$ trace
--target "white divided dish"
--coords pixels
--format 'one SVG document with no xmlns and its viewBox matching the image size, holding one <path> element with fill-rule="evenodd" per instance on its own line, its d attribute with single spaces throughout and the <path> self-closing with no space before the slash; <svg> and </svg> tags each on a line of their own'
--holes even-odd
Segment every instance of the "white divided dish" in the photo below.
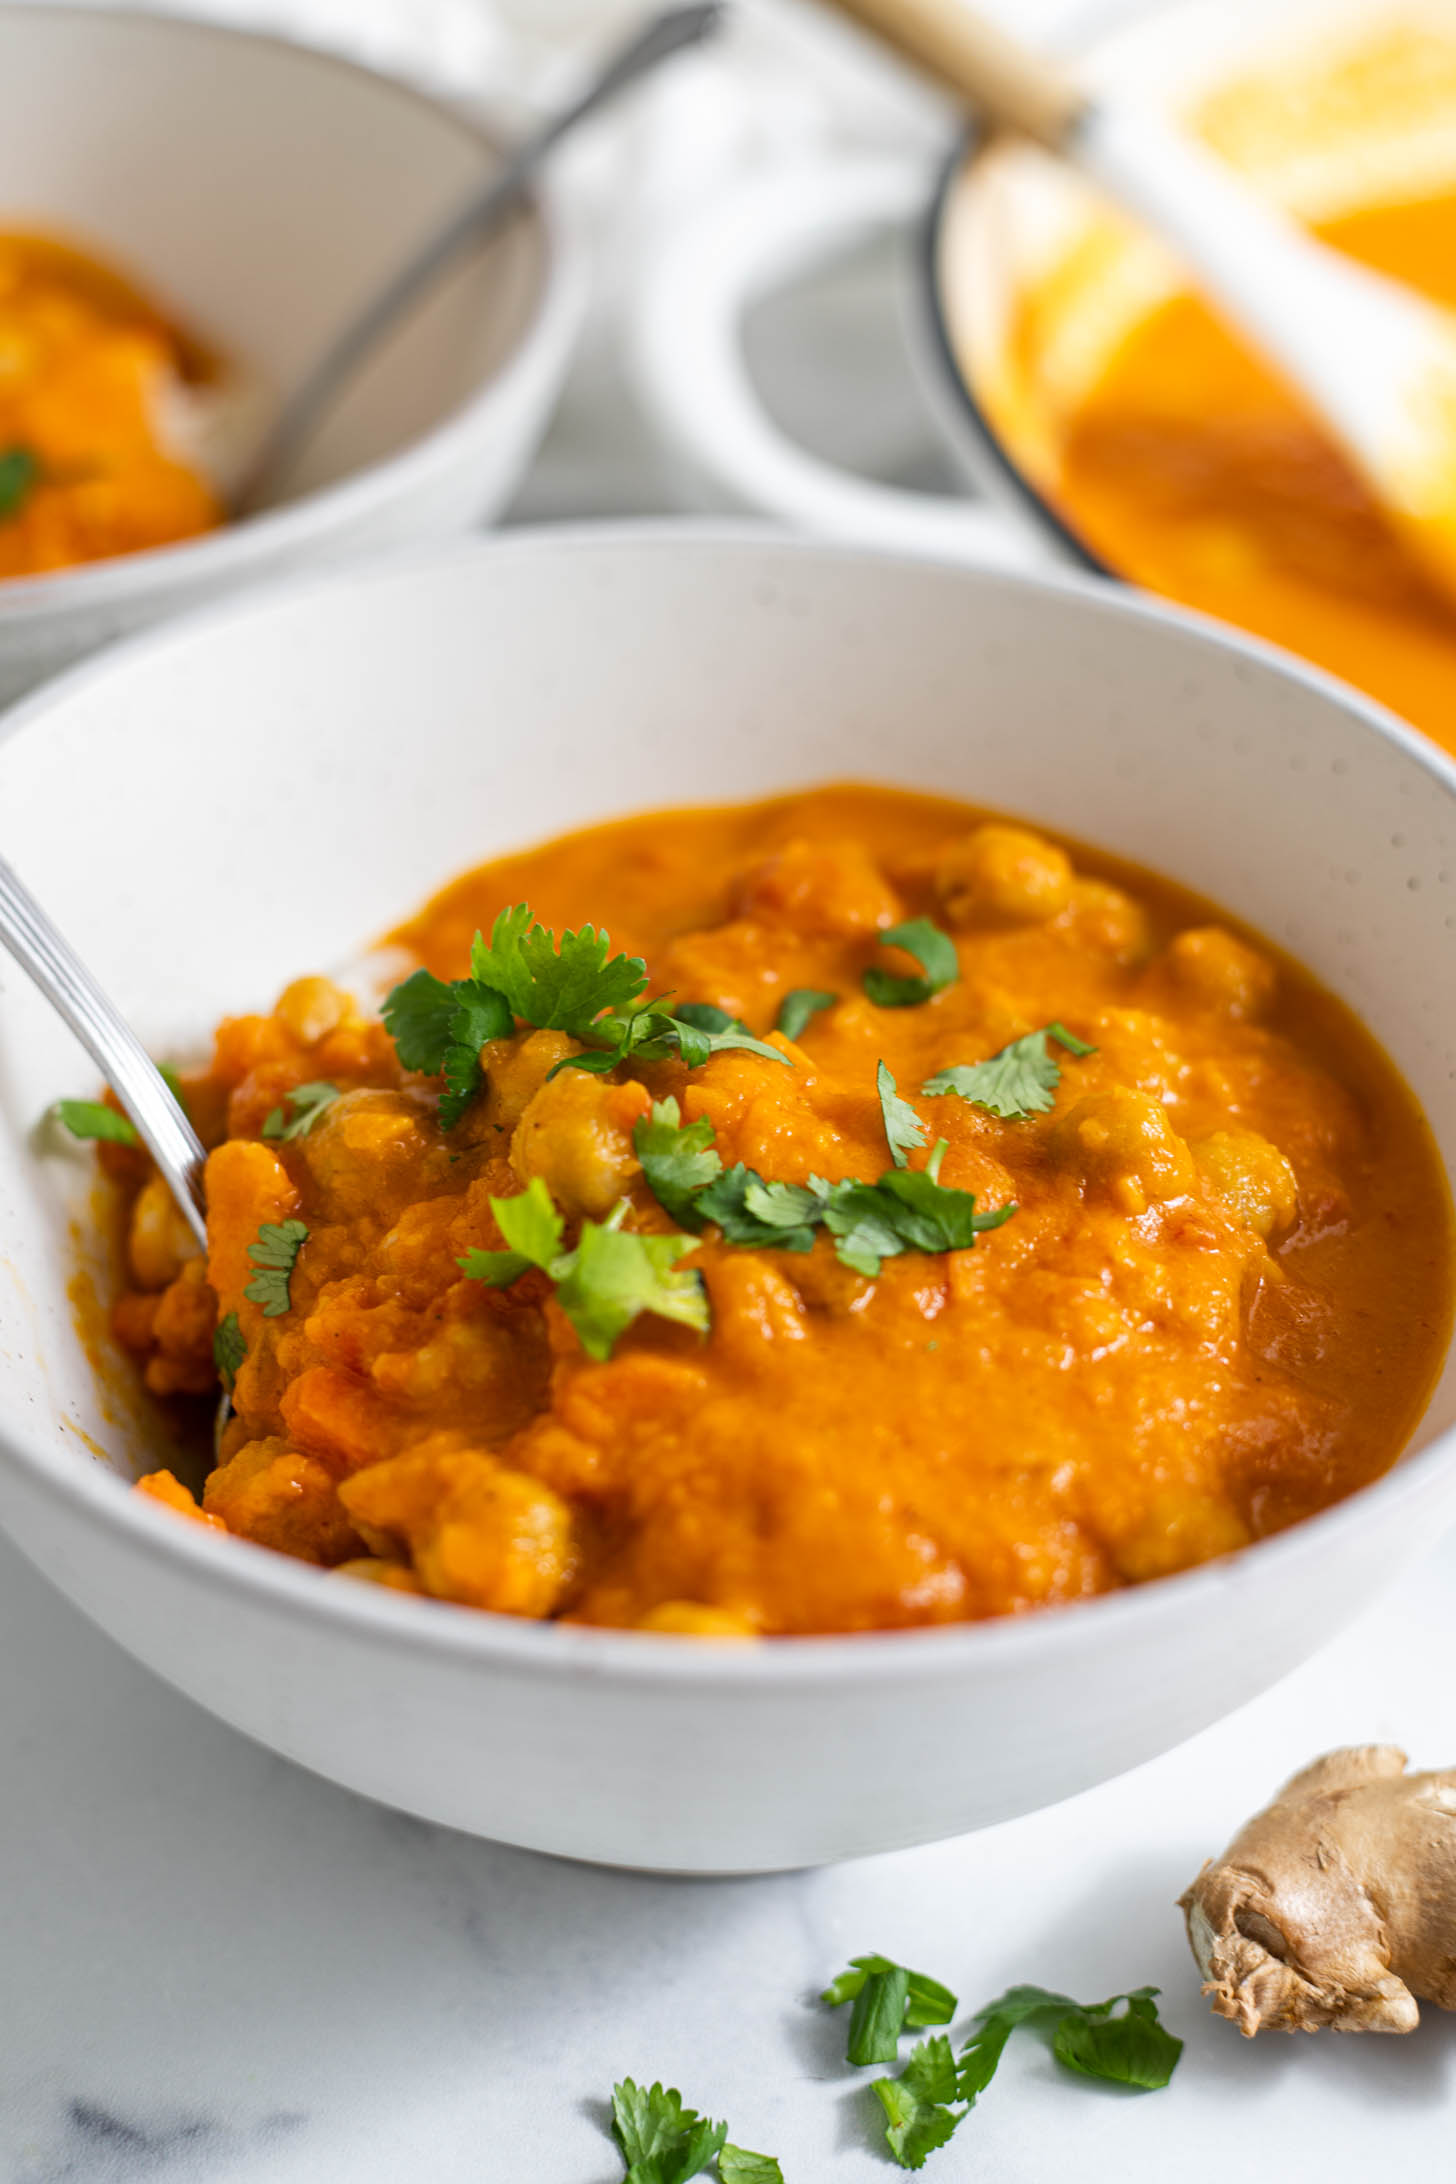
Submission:
<svg viewBox="0 0 1456 2184">
<path fill-rule="evenodd" d="M 44 6 L 0 4 L 0 58 L 7 81 L 24 86 L 0 138 L 0 213 L 4 226 L 59 235 L 112 264 L 232 368 L 245 392 L 235 422 L 255 445 L 261 425 L 381 282 L 477 187 L 500 157 L 480 120 L 354 64 L 273 38 L 167 16 L 55 1 Z M 534 455 L 569 366 L 588 284 L 582 242 L 550 192 L 448 280 L 361 372 L 301 463 L 286 501 L 239 525 L 173 546 L 0 584 L 0 703 L 102 643 L 231 588 L 294 568 L 459 532 L 502 511 Z"/>
<path fill-rule="evenodd" d="M 1415 1088 L 1451 1165 L 1456 1129 L 1456 767 L 1340 686 L 1191 618 L 1069 579 L 1032 579 L 737 535 L 669 531 L 551 535 L 456 547 L 271 592 L 134 643 L 28 702 L 0 750 L 0 846 L 159 1053 L 203 1048 L 219 1015 L 266 1005 L 294 974 L 344 963 L 459 869 L 515 845 L 642 806 L 744 798 L 853 775 L 938 791 L 1019 813 L 1167 873 L 1227 906 L 1298 956 L 1367 1021 Z M 729 1646 L 512 1621 L 354 1586 L 188 1524 L 125 1490 L 156 1458 L 155 1429 L 97 1389 L 70 1301 L 91 1172 L 85 1157 L 40 1157 L 32 1129 L 51 1100 L 93 1087 L 92 1067 L 14 967 L 0 957 L 0 1518 L 75 1605 L 172 1684 L 278 1752 L 372 1797 L 473 1832 L 581 1859 L 688 1872 L 784 1869 L 940 1838 L 1047 1804 L 1165 1750 L 1273 1682 L 1352 1617 L 1456 1509 L 1456 1369 L 1448 1368 L 1410 1450 L 1390 1475 L 1323 1516 L 1224 1560 L 1114 1596 L 1005 1622 L 890 1635 Z"/>
</svg>

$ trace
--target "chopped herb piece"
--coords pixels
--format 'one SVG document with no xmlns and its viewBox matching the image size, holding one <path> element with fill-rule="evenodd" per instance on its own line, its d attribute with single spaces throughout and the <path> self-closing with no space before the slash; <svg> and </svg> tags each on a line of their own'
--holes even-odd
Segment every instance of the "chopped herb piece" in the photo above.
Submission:
<svg viewBox="0 0 1456 2184">
<path fill-rule="evenodd" d="M 83 1141 L 102 1141 L 135 1147 L 141 1142 L 139 1134 L 130 1120 L 103 1102 L 69 1099 L 56 1101 L 53 1113 L 72 1136 Z"/>
<path fill-rule="evenodd" d="M 265 1223 L 260 1226 L 257 1239 L 248 1249 L 249 1259 L 256 1272 L 244 1291 L 244 1297 L 261 1305 L 264 1317 L 279 1317 L 291 1309 L 291 1277 L 299 1252 L 309 1233 L 306 1224 L 294 1218 L 278 1224 Z"/>
<path fill-rule="evenodd" d="M 678 1024 L 687 1023 L 690 1027 L 709 1034 L 731 1031 L 747 1032 L 748 1028 L 740 1019 L 714 1004 L 686 1002 L 679 1005 L 673 1014 Z"/>
<path fill-rule="evenodd" d="M 224 1390 L 230 1397 L 233 1393 L 237 1373 L 247 1356 L 247 1346 L 236 1312 L 230 1312 L 219 1321 L 214 1333 L 212 1349 L 214 1361 Z"/>
<path fill-rule="evenodd" d="M 1098 1051 L 1069 1033 L 1059 1022 L 1016 1040 L 985 1062 L 949 1068 L 926 1082 L 921 1089 L 926 1096 L 955 1095 L 1001 1119 L 1023 1120 L 1029 1115 L 1051 1111 L 1061 1075 L 1060 1065 L 1048 1050 L 1047 1039 L 1054 1039 L 1071 1053 L 1082 1058 Z"/>
<path fill-rule="evenodd" d="M 474 979 L 445 983 L 422 969 L 396 987 L 385 1001 L 382 1013 L 402 1067 L 444 1077 L 439 1113 L 442 1126 L 449 1129 L 459 1121 L 483 1082 L 478 1050 L 488 1041 L 510 1035 L 515 1025 L 509 1002 L 501 993 Z"/>
<path fill-rule="evenodd" d="M 779 1010 L 776 1027 L 782 1036 L 792 1041 L 798 1041 L 814 1016 L 836 1004 L 840 996 L 832 992 L 807 988 L 791 990 L 784 998 Z"/>
<path fill-rule="evenodd" d="M 704 1217 L 695 1200 L 722 1172 L 721 1158 L 713 1147 L 714 1131 L 711 1119 L 706 1116 L 684 1126 L 676 1098 L 653 1103 L 650 1116 L 639 1121 L 634 1128 L 634 1143 L 648 1187 L 665 1210 L 686 1229 L 696 1231 L 702 1228 Z"/>
<path fill-rule="evenodd" d="M 491 1201 L 492 1211 L 508 1247 L 504 1252 L 473 1249 L 457 1261 L 467 1278 L 479 1280 L 491 1287 L 507 1287 L 532 1266 L 550 1274 L 561 1258 L 564 1224 L 542 1179 L 535 1176 L 522 1193 Z"/>
<path fill-rule="evenodd" d="M 707 1296 L 699 1274 L 676 1265 L 697 1239 L 687 1235 L 644 1235 L 621 1228 L 628 1206 L 624 1199 L 604 1225 L 584 1220 L 576 1250 L 562 1252 L 564 1225 L 541 1178 L 534 1178 L 524 1193 L 490 1201 L 493 1215 L 510 1248 L 503 1252 L 472 1250 L 457 1261 L 465 1275 L 494 1287 L 508 1286 L 531 1267 L 544 1271 L 555 1285 L 557 1300 L 575 1328 L 588 1355 L 600 1360 L 609 1357 L 617 1339 L 645 1311 L 707 1333 L 710 1322 Z"/>
<path fill-rule="evenodd" d="M 580 1240 L 569 1269 L 557 1283 L 557 1300 L 575 1328 L 588 1355 L 601 1361 L 609 1357 L 618 1338 L 644 1312 L 674 1321 L 706 1335 L 710 1322 L 708 1298 L 699 1272 L 679 1269 L 677 1263 L 696 1241 L 684 1235 L 645 1235 L 614 1227 L 610 1220 L 605 1225 L 583 1222 Z"/>
<path fill-rule="evenodd" d="M 899 977 L 875 965 L 862 974 L 865 991 L 870 1000 L 880 1007 L 904 1007 L 923 1003 L 955 982 L 960 971 L 955 942 L 928 919 L 918 918 L 889 929 L 878 936 L 880 945 L 899 947 L 920 963 L 923 975 L 919 978 Z"/>
<path fill-rule="evenodd" d="M 270 1142 L 289 1141 L 309 1134 L 327 1108 L 342 1096 L 333 1083 L 317 1081 L 300 1085 L 286 1095 L 282 1104 L 270 1111 L 262 1126 L 262 1137 Z"/>
<path fill-rule="evenodd" d="M 949 2141 L 967 2110 L 953 2111 L 950 2105 L 958 2100 L 956 2068 L 950 2040 L 943 2034 L 916 2046 L 899 2076 L 877 2080 L 872 2087 L 886 2114 L 886 2140 L 899 2165 L 910 2170 L 922 2168 L 928 2154 Z"/>
<path fill-rule="evenodd" d="M 0 453 L 0 521 L 16 515 L 40 479 L 40 465 L 35 455 L 24 446 L 11 446 Z"/>
<path fill-rule="evenodd" d="M 928 1132 L 910 1103 L 898 1096 L 896 1080 L 882 1059 L 877 1065 L 877 1086 L 887 1141 L 895 1167 L 900 1170 L 907 1166 L 909 1151 L 923 1147 Z"/>
<path fill-rule="evenodd" d="M 701 1066 L 713 1053 L 730 1050 L 747 1051 L 785 1066 L 793 1067 L 790 1058 L 768 1043 L 759 1040 L 733 1019 L 719 1029 L 708 1028 L 688 1017 L 686 1012 L 693 1004 L 685 1004 L 678 1012 L 661 1020 L 669 1029 L 664 1035 L 670 1041 L 674 1040 L 681 1059 L 689 1067 Z"/>
<path fill-rule="evenodd" d="M 847 2042 L 847 2060 L 858 2067 L 897 2060 L 899 2036 L 904 2028 L 908 2003 L 909 1973 L 903 1966 L 894 1965 L 869 1973 L 854 2002 Z"/>
<path fill-rule="evenodd" d="M 824 1222 L 836 1239 L 840 1262 L 871 1279 L 879 1275 L 881 1260 L 911 1250 L 940 1253 L 972 1247 L 978 1235 L 1001 1226 L 1018 1210 L 1014 1203 L 987 1213 L 977 1213 L 975 1194 L 940 1185 L 936 1180 L 944 1148 L 941 1140 L 926 1171 L 919 1173 L 891 1169 L 877 1184 L 847 1183 L 832 1187 L 825 1203 Z"/>
<path fill-rule="evenodd" d="M 1168 2083 L 1184 2045 L 1159 2022 L 1154 1998 L 1159 1989 L 1145 1988 L 1069 2014 L 1057 2024 L 1052 2051 L 1065 2066 L 1084 2075 L 1145 2090 L 1160 2089 Z M 1119 2000 L 1128 2006 L 1121 2015 L 1113 2014 Z"/>
<path fill-rule="evenodd" d="M 680 2093 L 657 2084 L 643 2089 L 627 2078 L 613 2087 L 613 2130 L 627 2167 L 626 2184 L 686 2184 L 705 2170 L 722 2152 L 726 2138 L 726 2123 L 714 2123 L 684 2105 Z"/>
<path fill-rule="evenodd" d="M 487 945 L 478 933 L 472 946 L 471 967 L 474 981 L 505 996 L 513 1014 L 540 1028 L 555 1028 L 583 1038 L 602 1013 L 626 1009 L 647 987 L 646 965 L 642 960 L 620 954 L 609 958 L 610 935 L 590 925 L 562 933 L 559 944 L 553 931 L 537 922 L 524 902 L 498 914 Z"/>
<path fill-rule="evenodd" d="M 785 2184 L 780 2163 L 774 2158 L 726 2143 L 719 2154 L 718 2174 L 722 2184 Z"/>
<path fill-rule="evenodd" d="M 873 1953 L 853 1959 L 848 1967 L 819 1998 L 828 2006 L 839 2007 L 851 2000 L 857 2005 L 871 1980 L 903 1972 L 905 1983 L 903 2012 L 896 2028 L 896 2038 L 902 2029 L 919 2029 L 946 2024 L 954 2017 L 958 1999 L 949 1989 L 920 1972 L 899 1965 L 881 1954 Z M 896 2051 L 892 2048 L 888 2056 L 870 2060 L 892 2060 Z M 850 2038 L 854 2039 L 854 2022 L 852 2018 Z M 849 2060 L 857 2060 L 851 2052 Z"/>
<path fill-rule="evenodd" d="M 769 1182 L 740 1163 L 720 1174 L 697 1198 L 697 1215 L 718 1225 L 726 1241 L 741 1247 L 803 1252 L 813 1249 L 813 1228 L 823 1217 L 822 1201 L 814 1188 Z"/>
</svg>

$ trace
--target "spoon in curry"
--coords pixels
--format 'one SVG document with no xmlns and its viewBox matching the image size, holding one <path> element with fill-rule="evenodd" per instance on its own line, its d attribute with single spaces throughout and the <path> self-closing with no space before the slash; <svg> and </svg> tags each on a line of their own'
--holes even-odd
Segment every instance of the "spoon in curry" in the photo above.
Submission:
<svg viewBox="0 0 1456 2184">
<path fill-rule="evenodd" d="M 113 1089 L 149 1152 L 191 1232 L 205 1253 L 207 1245 L 203 1175 L 206 1153 L 180 1103 L 118 1009 L 4 859 L 0 857 L 0 941 L 74 1033 Z M 221 1399 L 216 1431 L 219 1436 L 232 1408 L 226 1392 Z"/>
<path fill-rule="evenodd" d="M 366 360 L 468 248 L 478 247 L 521 205 L 538 173 L 563 140 L 623 91 L 677 53 L 706 39 L 716 30 L 722 15 L 722 0 L 703 0 L 656 15 L 609 57 L 580 95 L 523 141 L 489 180 L 400 266 L 334 339 L 286 402 L 242 478 L 229 495 L 234 518 L 256 512 L 293 465 L 329 409 Z"/>
</svg>

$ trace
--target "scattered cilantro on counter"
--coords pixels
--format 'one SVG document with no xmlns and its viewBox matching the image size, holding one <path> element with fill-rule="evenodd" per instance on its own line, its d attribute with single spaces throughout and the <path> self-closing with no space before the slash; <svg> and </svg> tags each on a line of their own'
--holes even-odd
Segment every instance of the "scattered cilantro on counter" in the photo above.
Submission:
<svg viewBox="0 0 1456 2184">
<path fill-rule="evenodd" d="M 306 1224 L 294 1218 L 279 1224 L 264 1223 L 260 1226 L 257 1239 L 249 1248 L 248 1257 L 256 1272 L 244 1291 L 244 1297 L 259 1304 L 265 1318 L 279 1317 L 291 1309 L 291 1277 L 299 1252 L 309 1233 Z"/>
<path fill-rule="evenodd" d="M 219 1321 L 214 1333 L 212 1348 L 214 1361 L 224 1390 L 230 1397 L 233 1393 L 237 1373 L 247 1356 L 247 1347 L 237 1314 L 231 1311 Z"/>
<path fill-rule="evenodd" d="M 128 1118 L 102 1102 L 62 1098 L 54 1104 L 53 1113 L 72 1136 L 81 1141 L 101 1141 L 133 1146 L 141 1144 L 139 1133 Z"/>
<path fill-rule="evenodd" d="M 782 1036 L 792 1041 L 798 1041 L 815 1015 L 835 1005 L 839 998 L 836 993 L 810 988 L 793 989 L 785 996 L 778 1013 L 776 1028 Z"/>
<path fill-rule="evenodd" d="M 563 1251 L 564 1224 L 539 1176 L 520 1194 L 491 1200 L 491 1209 L 509 1248 L 504 1251 L 471 1250 L 457 1261 L 465 1275 L 493 1287 L 506 1287 L 532 1267 L 544 1272 L 555 1288 L 557 1300 L 591 1358 L 608 1358 L 619 1336 L 645 1312 L 706 1332 L 709 1326 L 708 1300 L 700 1275 L 676 1264 L 696 1241 L 689 1235 L 648 1235 L 627 1231 L 621 1225 L 628 1209 L 624 1199 L 604 1224 L 584 1220 L 576 1249 Z"/>
<path fill-rule="evenodd" d="M 613 2130 L 628 2170 L 623 2184 L 686 2184 L 715 2166 L 721 2184 L 785 2184 L 777 2160 L 726 2143 L 727 2124 L 713 2122 L 684 2105 L 680 2093 L 657 2083 L 645 2089 L 626 2078 L 612 2088 Z"/>
<path fill-rule="evenodd" d="M 955 982 L 959 974 L 959 962 L 954 940 L 927 918 L 908 920 L 877 935 L 880 946 L 896 946 L 912 956 L 921 965 L 921 978 L 899 977 L 876 965 L 863 973 L 864 990 L 871 1001 L 884 1009 L 922 1004 Z"/>
<path fill-rule="evenodd" d="M 1055 2059 L 1078 2074 L 1146 2091 L 1167 2085 L 1183 2046 L 1158 2020 L 1154 1988 L 1143 1988 L 1090 2006 L 1037 1986 L 1015 1987 L 976 2014 L 976 2028 L 956 2058 L 949 2037 L 940 2034 L 916 2045 L 899 2074 L 878 2079 L 872 2087 L 884 2113 L 887 2146 L 900 2167 L 916 2170 L 953 2135 L 993 2079 L 1012 2033 L 1023 2025 L 1049 2033 Z M 855 1996 L 855 2014 L 850 2029 L 849 2060 L 858 2064 L 896 2060 L 901 2032 L 917 2024 L 948 2023 L 957 2005 L 948 1992 L 882 1957 L 861 1958 L 820 1998 L 834 2007 Z M 917 1981 L 934 1996 L 938 2015 L 917 2014 L 911 1998 Z"/>
<path fill-rule="evenodd" d="M 282 1104 L 270 1111 L 262 1126 L 261 1136 L 269 1142 L 286 1142 L 309 1134 L 324 1112 L 341 1097 L 339 1089 L 330 1082 L 316 1081 L 298 1086 L 286 1095 Z"/>
<path fill-rule="evenodd" d="M 855 2005 L 849 2028 L 847 2054 L 849 2062 L 861 2064 L 895 2060 L 899 2035 L 906 2029 L 918 2029 L 950 2023 L 957 2009 L 957 1997 L 943 1985 L 880 1954 L 874 1953 L 852 1959 L 849 1967 L 820 1996 L 822 2002 L 834 2009 L 851 2000 Z M 869 2045 L 884 2052 L 863 2052 Z"/>
<path fill-rule="evenodd" d="M 1073 1056 L 1085 1057 L 1098 1051 L 1069 1032 L 1059 1021 L 1024 1036 L 983 1062 L 949 1068 L 934 1076 L 920 1088 L 926 1096 L 953 1094 L 1001 1119 L 1018 1120 L 1051 1110 L 1062 1069 L 1046 1043 L 1052 1038 Z"/>
</svg>

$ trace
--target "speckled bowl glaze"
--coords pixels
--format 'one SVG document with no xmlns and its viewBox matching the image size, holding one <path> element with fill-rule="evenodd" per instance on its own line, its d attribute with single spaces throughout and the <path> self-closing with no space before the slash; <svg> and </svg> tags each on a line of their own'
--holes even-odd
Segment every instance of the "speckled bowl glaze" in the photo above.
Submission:
<svg viewBox="0 0 1456 2184">
<path fill-rule="evenodd" d="M 85 0 L 0 4 L 0 66 L 17 86 L 0 140 L 0 199 L 6 225 L 62 234 L 114 264 L 241 372 L 266 417 L 388 273 L 474 187 L 500 156 L 481 121 L 367 69 L 277 38 Z M 0 585 L 0 704 L 102 644 L 225 592 L 293 569 L 454 534 L 497 514 L 515 491 L 549 419 L 570 361 L 587 287 L 583 243 L 550 190 L 486 251 L 461 268 L 361 372 L 305 455 L 287 500 L 248 521 L 181 544 Z"/>
<path fill-rule="evenodd" d="M 1020 812 L 1174 875 L 1232 908 L 1299 956 L 1366 1018 L 1413 1084 L 1451 1162 L 1456 1140 L 1456 768 L 1338 685 L 1193 619 L 1077 581 L 1009 576 L 744 536 L 669 531 L 540 535 L 450 549 L 217 609 L 81 669 L 23 707 L 0 754 L 0 844 L 159 1052 L 199 1044 L 221 1012 L 263 1005 L 298 971 L 341 964 L 456 870 L 506 847 L 643 805 L 758 796 L 831 776 L 875 776 Z M 1456 1499 L 1456 1371 L 1449 1367 L 1412 1448 L 1389 1476 L 1324 1516 L 1218 1563 L 1115 1596 L 1018 1620 L 916 1633 L 734 1646 L 512 1622 L 349 1584 L 196 1528 L 126 1491 L 126 1476 L 156 1461 L 159 1422 L 96 1384 L 69 1297 L 90 1173 L 85 1158 L 40 1158 L 32 1127 L 51 1099 L 93 1082 L 87 1061 L 13 968 L 0 983 L 0 1512 L 17 1541 L 82 1610 L 171 1683 L 280 1753 L 371 1796 L 457 1827 L 577 1858 L 688 1872 L 763 1870 L 824 1862 L 958 1833 L 1048 1803 L 1160 1752 L 1261 1690 L 1355 1614 L 1446 1521 Z"/>
</svg>

